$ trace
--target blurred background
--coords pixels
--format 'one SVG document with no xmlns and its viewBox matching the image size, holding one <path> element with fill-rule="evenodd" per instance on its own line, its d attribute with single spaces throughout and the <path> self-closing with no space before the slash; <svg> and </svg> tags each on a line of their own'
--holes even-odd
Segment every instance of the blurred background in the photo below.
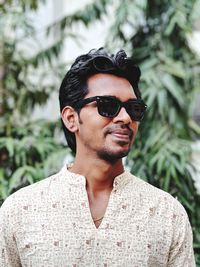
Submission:
<svg viewBox="0 0 200 267">
<path fill-rule="evenodd" d="M 58 92 L 60 84 L 67 70 L 76 57 L 87 52 L 93 48 L 106 47 L 111 53 L 123 48 L 141 69 L 142 73 L 140 86 L 143 97 L 148 106 L 148 110 L 144 120 L 140 126 L 140 130 L 133 148 L 126 160 L 127 167 L 136 175 L 156 186 L 170 193 L 182 203 L 186 209 L 193 229 L 194 239 L 194 247 L 197 266 L 200 266 L 200 0 L 123 0 L 75 0 L 45 0 L 0 0 L 0 205 L 8 195 L 22 187 L 38 181 L 58 171 L 65 162 L 73 161 L 73 157 L 65 142 L 60 122 L 58 99 Z"/>
</svg>

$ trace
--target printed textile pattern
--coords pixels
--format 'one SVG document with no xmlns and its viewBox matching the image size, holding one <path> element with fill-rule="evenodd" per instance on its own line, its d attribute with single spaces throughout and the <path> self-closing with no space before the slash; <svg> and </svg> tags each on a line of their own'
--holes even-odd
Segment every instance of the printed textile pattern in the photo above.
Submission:
<svg viewBox="0 0 200 267">
<path fill-rule="evenodd" d="M 106 212 L 100 226 L 96 228 L 91 216 L 86 189 L 86 177 L 70 172 L 65 165 L 60 172 L 39 182 L 19 190 L 8 198 L 3 204 L 0 210 L 0 267 L 109 267 L 191 267 L 195 266 L 192 245 L 192 233 L 186 212 L 180 203 L 167 193 L 154 187 L 126 171 L 114 179 L 113 186 Z"/>
</svg>

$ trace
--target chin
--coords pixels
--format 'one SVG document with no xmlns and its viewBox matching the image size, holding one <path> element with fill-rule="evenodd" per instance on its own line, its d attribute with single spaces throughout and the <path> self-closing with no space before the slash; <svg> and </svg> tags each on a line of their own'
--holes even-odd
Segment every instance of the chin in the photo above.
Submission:
<svg viewBox="0 0 200 267">
<path fill-rule="evenodd" d="M 113 163 L 127 156 L 130 150 L 130 148 L 128 149 L 123 149 L 116 151 L 106 150 L 108 151 L 102 151 L 99 153 L 99 157 L 104 160 L 108 162 Z"/>
</svg>

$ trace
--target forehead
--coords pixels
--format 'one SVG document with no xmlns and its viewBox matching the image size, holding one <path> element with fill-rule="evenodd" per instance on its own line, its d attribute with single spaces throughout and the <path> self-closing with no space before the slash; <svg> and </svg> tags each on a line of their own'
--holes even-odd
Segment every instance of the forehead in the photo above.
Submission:
<svg viewBox="0 0 200 267">
<path fill-rule="evenodd" d="M 116 96 L 118 98 L 122 101 L 126 101 L 130 99 L 136 98 L 133 88 L 127 79 L 111 74 L 107 74 L 99 73 L 88 78 L 87 83 L 88 89 L 88 93 L 86 97 L 108 95 Z"/>
</svg>

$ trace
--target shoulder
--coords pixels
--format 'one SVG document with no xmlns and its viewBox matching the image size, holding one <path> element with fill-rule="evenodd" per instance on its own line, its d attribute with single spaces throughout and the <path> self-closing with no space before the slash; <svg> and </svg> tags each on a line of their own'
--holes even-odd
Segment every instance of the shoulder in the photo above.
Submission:
<svg viewBox="0 0 200 267">
<path fill-rule="evenodd" d="M 131 181 L 128 185 L 130 192 L 137 192 L 132 194 L 133 195 L 137 194 L 139 198 L 147 207 L 156 209 L 157 212 L 175 219 L 177 216 L 183 218 L 187 219 L 187 214 L 184 208 L 180 202 L 175 198 L 167 192 L 164 191 L 154 186 L 139 178 L 128 172 L 127 174 L 131 177 L 130 181 Z"/>
<path fill-rule="evenodd" d="M 30 204 L 38 205 L 43 201 L 48 198 L 54 191 L 54 193 L 62 189 L 63 187 L 64 175 L 63 167 L 59 172 L 40 181 L 33 184 L 20 189 L 14 193 L 9 196 L 4 202 L 0 208 L 0 214 L 4 212 L 14 214 L 15 212 L 19 212 L 19 208 L 23 208 L 26 209 L 27 205 Z"/>
</svg>

